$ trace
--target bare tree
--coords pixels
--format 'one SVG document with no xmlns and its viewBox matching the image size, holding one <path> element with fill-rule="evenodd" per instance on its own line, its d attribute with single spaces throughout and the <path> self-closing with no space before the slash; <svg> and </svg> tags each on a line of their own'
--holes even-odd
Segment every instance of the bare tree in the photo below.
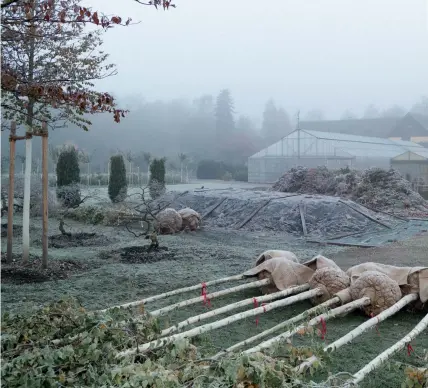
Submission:
<svg viewBox="0 0 428 388">
<path fill-rule="evenodd" d="M 128 151 L 125 153 L 125 157 L 129 164 L 129 185 L 133 184 L 132 183 L 132 163 L 135 159 L 135 156 L 133 152 L 132 151 Z"/>
<path fill-rule="evenodd" d="M 180 166 L 180 183 L 183 183 L 183 168 L 184 164 L 188 158 L 186 154 L 182 153 L 179 153 L 178 158 L 179 156 Z"/>
</svg>

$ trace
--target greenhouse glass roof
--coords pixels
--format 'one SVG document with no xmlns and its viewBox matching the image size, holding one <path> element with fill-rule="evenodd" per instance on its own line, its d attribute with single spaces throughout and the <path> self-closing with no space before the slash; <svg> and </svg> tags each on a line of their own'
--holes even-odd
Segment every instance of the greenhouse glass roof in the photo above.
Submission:
<svg viewBox="0 0 428 388">
<path fill-rule="evenodd" d="M 407 151 L 411 151 L 426 150 L 423 146 L 409 141 L 393 140 L 382 138 L 350 135 L 335 133 L 305 130 L 296 130 L 279 141 L 251 156 L 251 158 L 270 157 L 296 157 L 300 147 L 300 157 L 306 157 L 347 158 L 351 159 L 358 158 L 392 158 Z"/>
</svg>

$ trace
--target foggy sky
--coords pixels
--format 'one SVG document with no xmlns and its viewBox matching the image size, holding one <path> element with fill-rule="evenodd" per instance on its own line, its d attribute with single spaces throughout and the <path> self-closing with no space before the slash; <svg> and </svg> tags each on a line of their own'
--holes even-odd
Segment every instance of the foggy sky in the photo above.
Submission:
<svg viewBox="0 0 428 388">
<path fill-rule="evenodd" d="M 235 100 L 237 113 L 249 115 L 254 118 L 261 115 L 266 100 L 271 97 L 292 115 L 298 110 L 321 109 L 331 118 L 338 118 L 348 107 L 359 115 L 370 102 L 381 108 L 396 104 L 409 108 L 424 94 L 428 94 L 428 13 L 426 0 L 212 0 L 176 0 L 177 8 L 166 12 L 142 5 L 130 0 L 119 1 L 89 0 L 87 4 L 105 13 L 128 17 L 141 24 L 111 29 L 104 35 L 105 51 L 111 54 L 111 62 L 117 63 L 119 75 L 99 82 L 100 89 L 114 93 L 120 99 L 133 96 L 148 100 L 180 98 L 191 99 L 205 93 L 217 94 L 221 88 L 229 88 Z"/>
</svg>

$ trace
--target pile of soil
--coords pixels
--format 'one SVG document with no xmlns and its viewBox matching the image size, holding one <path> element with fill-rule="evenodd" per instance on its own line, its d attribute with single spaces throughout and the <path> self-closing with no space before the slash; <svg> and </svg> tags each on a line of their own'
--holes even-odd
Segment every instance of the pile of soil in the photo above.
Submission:
<svg viewBox="0 0 428 388">
<path fill-rule="evenodd" d="M 94 267 L 74 260 L 49 260 L 47 269 L 42 269 L 41 257 L 30 255 L 29 260 L 27 264 L 23 264 L 21 255 L 14 254 L 12 263 L 6 263 L 6 254 L 2 252 L 1 261 L 1 283 L 8 283 L 20 284 L 31 283 L 38 283 L 55 280 L 61 280 L 66 279 L 76 273 L 83 272 Z"/>
<path fill-rule="evenodd" d="M 110 239 L 105 236 L 94 233 L 87 233 L 84 232 L 80 233 L 72 233 L 70 236 L 61 234 L 50 236 L 48 238 L 48 246 L 52 248 L 67 248 L 78 247 L 101 246 L 105 246 L 113 243 L 112 239 Z M 40 240 L 35 241 L 37 245 L 42 244 Z"/>
<path fill-rule="evenodd" d="M 346 169 L 336 170 L 328 170 L 325 166 L 315 168 L 297 167 L 288 171 L 272 186 L 271 190 L 281 192 L 315 194 L 346 197 L 364 206 L 375 209 L 403 215 L 424 217 L 428 216 L 428 202 L 418 193 L 412 190 L 411 183 L 402 177 L 400 173 L 393 169 L 385 170 L 378 168 L 372 168 L 362 171 Z"/>
<path fill-rule="evenodd" d="M 22 225 L 13 225 L 13 236 L 22 236 Z M 7 233 L 8 225 L 7 223 L 2 223 L 1 226 L 1 237 L 7 237 Z"/>
<path fill-rule="evenodd" d="M 145 245 L 143 246 L 132 246 L 123 248 L 119 250 L 102 252 L 99 254 L 99 258 L 105 260 L 109 260 L 123 263 L 128 264 L 141 264 L 152 263 L 164 260 L 175 260 L 176 258 L 175 254 L 169 251 L 167 247 L 163 247 L 153 248 L 149 250 L 149 245 Z"/>
<path fill-rule="evenodd" d="M 247 231 L 288 233 L 300 236 L 304 234 L 302 222 L 302 214 L 305 221 L 307 236 L 313 238 L 323 237 L 332 238 L 339 235 L 371 232 L 375 233 L 385 230 L 383 223 L 393 226 L 397 222 L 402 222 L 388 215 L 374 212 L 352 201 L 342 201 L 339 197 L 316 195 L 288 194 L 271 191 L 254 191 L 240 189 L 191 191 L 174 199 L 174 194 L 170 193 L 166 194 L 163 199 L 172 201 L 170 206 L 178 210 L 188 206 L 202 215 L 201 227 L 216 227 Z"/>
</svg>

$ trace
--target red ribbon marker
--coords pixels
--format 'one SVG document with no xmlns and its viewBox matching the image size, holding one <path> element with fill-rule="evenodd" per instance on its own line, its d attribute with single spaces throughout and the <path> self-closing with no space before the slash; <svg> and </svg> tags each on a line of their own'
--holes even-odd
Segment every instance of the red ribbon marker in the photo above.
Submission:
<svg viewBox="0 0 428 388">
<path fill-rule="evenodd" d="M 321 328 L 320 330 L 321 338 L 322 339 L 324 340 L 327 332 L 326 322 L 322 316 L 320 320 Z"/>
<path fill-rule="evenodd" d="M 411 343 L 408 343 L 407 346 L 407 352 L 409 357 L 411 356 L 411 352 L 414 352 L 414 350 L 411 345 Z"/>
<path fill-rule="evenodd" d="M 203 297 L 203 304 L 207 306 L 208 307 L 212 306 L 211 305 L 209 298 L 207 296 L 207 287 L 205 282 L 203 282 L 202 285 L 201 294 Z"/>
</svg>

